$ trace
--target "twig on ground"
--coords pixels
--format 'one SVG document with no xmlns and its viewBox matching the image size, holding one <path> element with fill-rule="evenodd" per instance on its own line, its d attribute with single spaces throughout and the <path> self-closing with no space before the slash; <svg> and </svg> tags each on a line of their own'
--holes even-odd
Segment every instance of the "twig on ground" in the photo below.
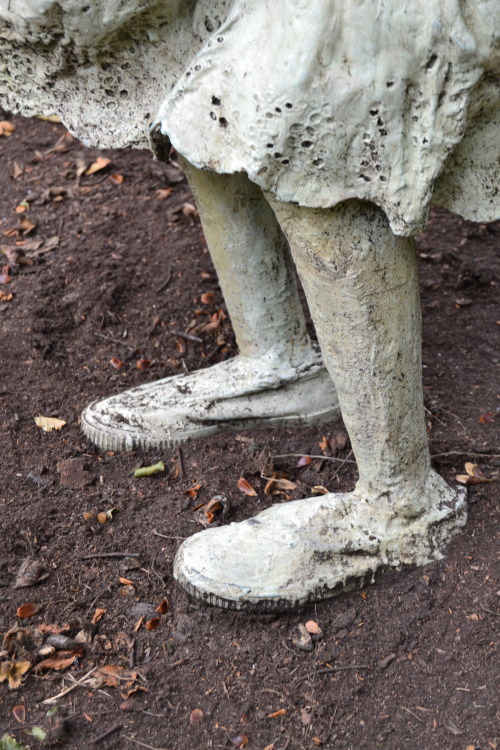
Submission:
<svg viewBox="0 0 500 750">
<path fill-rule="evenodd" d="M 132 350 L 135 351 L 139 348 L 135 346 L 119 339 L 114 338 L 98 332 L 93 333 L 98 337 L 104 339 L 116 344 L 122 345 Z"/>
<path fill-rule="evenodd" d="M 335 461 L 343 464 L 346 463 L 352 464 L 356 464 L 356 461 L 329 456 L 319 455 L 306 454 L 302 453 L 290 453 L 288 454 L 278 454 L 269 456 L 271 459 L 289 457 L 308 457 L 312 459 L 321 459 L 327 461 Z"/>
<path fill-rule="evenodd" d="M 184 537 L 174 536 L 168 536 L 156 531 L 156 529 L 153 529 L 153 534 L 160 537 L 171 540 L 179 540 L 183 541 L 187 538 Z"/>
<path fill-rule="evenodd" d="M 351 448 L 347 456 L 330 479 L 329 482 L 333 481 L 336 477 L 337 478 L 345 463 L 347 463 L 349 459 L 353 452 Z"/>
<path fill-rule="evenodd" d="M 311 676 L 316 676 L 316 675 L 336 673 L 341 671 L 356 670 L 367 670 L 372 669 L 370 665 L 363 664 L 359 665 L 350 665 L 335 667 L 327 667 L 314 670 L 305 674 L 295 683 L 295 687 L 296 687 Z"/>
<path fill-rule="evenodd" d="M 199 337 L 189 334 L 187 334 L 183 332 L 171 330 L 167 332 L 171 335 L 173 335 L 179 337 L 191 342 L 198 343 L 203 343 L 203 340 Z"/>
<path fill-rule="evenodd" d="M 490 614 L 495 616 L 500 617 L 500 612 L 496 612 L 490 609 L 483 606 L 481 606 L 481 609 L 486 612 Z"/>
<path fill-rule="evenodd" d="M 411 715 L 421 723 L 425 724 L 425 723 L 419 716 L 409 709 L 404 706 L 401 706 L 401 708 Z"/>
<path fill-rule="evenodd" d="M 431 454 L 430 458 L 437 458 L 449 456 L 461 456 L 466 455 L 483 457 L 492 458 L 500 458 L 500 454 L 481 453 L 471 450 L 466 451 L 454 451 L 442 453 L 435 454 Z"/>
<path fill-rule="evenodd" d="M 106 553 L 94 553 L 82 556 L 78 559 L 87 560 L 99 558 L 111 558 L 134 557 L 138 557 L 140 553 L 134 552 L 110 552 Z"/>
<path fill-rule="evenodd" d="M 124 739 L 126 739 L 140 746 L 148 749 L 149 750 L 168 750 L 165 748 L 161 748 L 152 746 L 143 742 L 126 735 L 122 735 Z"/>
<path fill-rule="evenodd" d="M 92 744 L 95 745 L 108 738 L 109 736 L 123 728 L 123 724 L 117 723 L 111 727 L 103 733 L 92 740 Z"/>
<path fill-rule="evenodd" d="M 165 280 L 155 291 L 158 293 L 166 289 L 170 282 L 172 278 L 172 268 L 170 265 L 167 272 L 167 276 Z"/>
<path fill-rule="evenodd" d="M 79 686 L 85 684 L 85 682 L 88 678 L 98 667 L 94 667 L 81 678 L 79 680 L 75 680 L 74 684 L 58 693 L 58 694 L 42 701 L 43 704 L 50 704 L 55 702 L 59 698 L 64 696 Z"/>
</svg>

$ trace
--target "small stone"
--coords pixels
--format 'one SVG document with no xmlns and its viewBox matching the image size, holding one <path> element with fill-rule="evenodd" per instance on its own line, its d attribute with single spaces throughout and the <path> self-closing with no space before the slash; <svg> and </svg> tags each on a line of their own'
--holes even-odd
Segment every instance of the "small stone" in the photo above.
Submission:
<svg viewBox="0 0 500 750">
<path fill-rule="evenodd" d="M 338 630 L 347 629 L 355 622 L 357 615 L 355 608 L 351 608 L 344 613 L 338 615 L 334 622 L 334 627 Z"/>
<path fill-rule="evenodd" d="M 314 647 L 311 636 L 307 631 L 303 624 L 299 624 L 298 628 L 300 636 L 301 637 L 292 639 L 293 645 L 297 648 L 304 651 L 312 651 Z"/>
</svg>

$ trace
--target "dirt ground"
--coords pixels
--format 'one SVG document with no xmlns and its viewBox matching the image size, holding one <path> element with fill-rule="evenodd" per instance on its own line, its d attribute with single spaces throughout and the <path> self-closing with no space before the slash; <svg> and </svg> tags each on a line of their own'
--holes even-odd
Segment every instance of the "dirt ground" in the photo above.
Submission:
<svg viewBox="0 0 500 750">
<path fill-rule="evenodd" d="M 491 480 L 469 487 L 469 517 L 465 531 L 452 542 L 446 558 L 423 568 L 380 574 L 377 583 L 294 614 L 259 616 L 225 612 L 193 601 L 172 581 L 172 560 L 182 539 L 201 529 L 199 505 L 222 493 L 232 502 L 225 523 L 248 517 L 285 496 L 266 496 L 264 475 L 279 469 L 298 485 L 290 498 L 307 497 L 314 484 L 341 491 L 352 490 L 356 476 L 341 422 L 322 427 L 225 435 L 164 452 L 116 454 L 97 451 L 79 431 L 79 412 L 91 400 L 177 372 L 201 368 L 235 355 L 234 339 L 188 188 L 177 168 L 153 162 L 149 152 L 86 150 L 57 124 L 4 116 L 16 129 L 0 138 L 0 435 L 1 455 L 0 634 L 4 636 L 0 693 L 0 730 L 33 749 L 63 742 L 70 748 L 195 750 L 205 748 L 376 750 L 494 750 L 500 746 L 498 629 L 500 625 L 499 545 L 500 499 L 500 225 L 475 225 L 435 209 L 426 233 L 419 238 L 424 318 L 424 378 L 429 440 L 436 467 L 452 483 L 471 461 Z M 316 621 L 324 635 L 309 652 L 297 648 L 298 624 Z M 137 480 L 132 470 L 163 460 L 165 472 Z M 46 432 L 34 423 L 38 415 L 66 421 L 62 429 Z M 322 456 L 301 468 L 296 457 L 272 458 L 294 453 Z M 256 498 L 243 494 L 236 484 L 242 476 L 257 490 Z M 201 344 L 178 334 L 197 335 Z"/>
</svg>

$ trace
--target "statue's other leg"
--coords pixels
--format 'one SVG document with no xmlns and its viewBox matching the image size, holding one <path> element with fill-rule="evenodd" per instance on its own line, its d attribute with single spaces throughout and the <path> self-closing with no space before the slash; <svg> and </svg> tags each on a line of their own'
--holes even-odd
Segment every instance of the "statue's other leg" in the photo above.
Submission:
<svg viewBox="0 0 500 750">
<path fill-rule="evenodd" d="M 286 240 L 262 191 L 243 174 L 223 175 L 197 169 L 182 161 L 196 198 L 207 242 L 219 279 L 239 347 L 239 355 L 233 359 L 187 375 L 174 376 L 135 388 L 92 404 L 82 414 L 82 428 L 92 441 L 106 449 L 160 448 L 227 430 L 321 422 L 338 417 L 338 402 L 332 380 L 322 363 L 321 355 L 308 336 Z"/>
<path fill-rule="evenodd" d="M 247 521 L 198 533 L 183 543 L 176 558 L 175 575 L 194 595 L 221 606 L 261 610 L 284 609 L 333 595 L 384 566 L 425 563 L 440 557 L 445 544 L 465 522 L 465 491 L 452 489 L 431 469 L 425 430 L 421 377 L 421 339 L 417 260 L 413 240 L 393 236 L 384 213 L 369 202 L 348 201 L 332 209 L 309 209 L 273 202 L 274 210 L 287 237 L 304 286 L 326 364 L 337 387 L 341 408 L 359 468 L 359 480 L 353 493 L 328 495 L 276 505 Z"/>
</svg>

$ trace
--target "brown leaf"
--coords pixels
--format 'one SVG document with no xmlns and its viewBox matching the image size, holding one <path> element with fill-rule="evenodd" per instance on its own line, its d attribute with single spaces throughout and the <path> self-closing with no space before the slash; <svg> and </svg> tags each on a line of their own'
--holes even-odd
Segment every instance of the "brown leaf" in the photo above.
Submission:
<svg viewBox="0 0 500 750">
<path fill-rule="evenodd" d="M 19 228 L 24 235 L 26 235 L 33 231 L 37 227 L 37 223 L 30 220 L 24 216 L 19 220 Z"/>
<path fill-rule="evenodd" d="M 58 671 L 65 669 L 72 665 L 76 658 L 76 655 L 72 655 L 68 657 L 63 657 L 59 655 L 45 659 L 37 664 L 34 668 L 34 671 L 38 672 L 44 669 L 50 669 Z"/>
<path fill-rule="evenodd" d="M 12 175 L 13 179 L 17 179 L 22 175 L 24 171 L 22 167 L 15 161 L 13 163 L 13 170 Z"/>
<path fill-rule="evenodd" d="M 284 708 L 282 708 L 270 714 L 268 714 L 267 718 L 275 718 L 280 717 L 286 715 L 286 709 Z"/>
<path fill-rule="evenodd" d="M 478 419 L 479 423 L 486 424 L 493 422 L 495 418 L 495 414 L 491 412 L 487 412 L 483 414 Z"/>
<path fill-rule="evenodd" d="M 157 199 L 162 200 L 163 200 L 167 198 L 174 192 L 173 188 L 166 188 L 162 189 L 157 189 L 156 191 L 156 195 Z"/>
<path fill-rule="evenodd" d="M 99 156 L 89 167 L 85 172 L 85 175 L 91 175 L 107 167 L 111 163 L 111 159 L 105 157 Z"/>
<path fill-rule="evenodd" d="M 190 723 L 193 724 L 201 722 L 204 718 L 204 713 L 201 709 L 197 708 L 193 709 L 190 715 Z"/>
<path fill-rule="evenodd" d="M 329 451 L 329 442 L 327 436 L 323 436 L 321 440 L 318 444 L 318 445 L 322 451 L 324 453 Z"/>
<path fill-rule="evenodd" d="M 115 369 L 119 370 L 123 368 L 124 364 L 125 363 L 118 358 L 114 357 L 109 360 L 109 362 Z"/>
<path fill-rule="evenodd" d="M 196 499 L 197 496 L 199 491 L 202 487 L 203 485 L 200 483 L 198 483 L 194 485 L 190 489 L 186 490 L 184 494 L 191 498 L 192 499 Z"/>
<path fill-rule="evenodd" d="M 15 719 L 20 723 L 25 723 L 26 717 L 26 710 L 24 705 L 17 705 L 13 707 L 12 712 Z"/>
<path fill-rule="evenodd" d="M 183 203 L 181 208 L 183 216 L 187 218 L 195 218 L 199 216 L 199 213 L 195 206 L 190 203 L 186 202 Z"/>
<path fill-rule="evenodd" d="M 12 301 L 13 297 L 13 293 L 12 292 L 8 293 L 6 293 L 0 290 L 0 301 L 5 302 Z"/>
<path fill-rule="evenodd" d="M 244 477 L 240 477 L 237 483 L 238 489 L 248 496 L 257 496 L 258 493 L 256 491 Z"/>
<path fill-rule="evenodd" d="M 124 577 L 119 577 L 119 582 L 124 585 L 126 586 L 129 585 L 133 586 L 134 585 L 134 581 L 131 580 Z"/>
<path fill-rule="evenodd" d="M 157 629 L 160 624 L 161 620 L 160 618 L 156 617 L 152 618 L 145 623 L 145 627 L 148 631 L 152 631 Z"/>
<path fill-rule="evenodd" d="M 123 175 L 118 173 L 114 173 L 109 176 L 109 181 L 113 183 L 113 184 L 117 186 L 121 185 L 124 181 L 124 177 Z"/>
<path fill-rule="evenodd" d="M 108 514 L 105 512 L 101 512 L 97 513 L 96 518 L 99 524 L 103 525 L 107 523 L 109 519 Z"/>
<path fill-rule="evenodd" d="M 297 467 L 301 467 L 305 466 L 310 465 L 312 460 L 310 456 L 304 456 L 301 457 L 297 463 Z"/>
<path fill-rule="evenodd" d="M 41 624 L 36 627 L 44 633 L 53 634 L 59 634 L 67 632 L 71 630 L 71 626 L 67 623 L 60 626 L 55 624 Z"/>
<path fill-rule="evenodd" d="M 267 497 L 279 492 L 290 491 L 297 489 L 297 484 L 288 480 L 284 477 L 282 472 L 273 472 L 272 476 L 267 482 L 264 491 Z"/>
<path fill-rule="evenodd" d="M 248 744 L 249 740 L 248 736 L 244 735 L 238 735 L 234 737 L 233 737 L 231 741 L 236 747 L 241 748 L 245 747 Z"/>
<path fill-rule="evenodd" d="M 456 475 L 456 481 L 466 485 L 472 485 L 484 483 L 493 481 L 493 479 L 486 477 L 478 465 L 474 463 L 470 462 L 466 462 L 465 465 L 466 475 Z"/>
<path fill-rule="evenodd" d="M 137 360 L 136 365 L 137 369 L 144 370 L 146 370 L 150 368 L 152 364 L 152 360 L 146 359 L 139 359 L 141 360 Z"/>
<path fill-rule="evenodd" d="M 324 486 L 320 485 L 316 485 L 311 488 L 311 490 L 312 494 L 317 495 L 322 495 L 329 494 L 329 492 Z"/>
<path fill-rule="evenodd" d="M 212 304 L 215 300 L 215 294 L 212 292 L 207 292 L 203 294 L 202 294 L 200 298 L 201 302 L 204 304 Z"/>
<path fill-rule="evenodd" d="M 31 663 L 29 661 L 17 662 L 14 661 L 10 662 L 4 662 L 0 663 L 0 682 L 8 680 L 10 690 L 11 689 L 17 689 L 21 684 L 22 678 L 31 667 Z"/>
<path fill-rule="evenodd" d="M 117 665 L 106 665 L 97 669 L 92 676 L 89 682 L 94 688 L 100 687 L 102 685 L 106 685 L 110 687 L 119 687 L 121 682 L 130 687 L 137 678 L 137 672 L 132 671 Z"/>
<path fill-rule="evenodd" d="M 170 607 L 168 599 L 164 598 L 161 602 L 156 609 L 156 613 L 163 614 L 167 613 Z"/>
<path fill-rule="evenodd" d="M 28 557 L 22 563 L 17 573 L 15 582 L 14 589 L 31 586 L 41 582 L 47 579 L 49 574 L 46 570 L 44 564 L 38 560 Z"/>
<path fill-rule="evenodd" d="M 38 613 L 41 607 L 35 603 L 29 603 L 22 605 L 17 609 L 16 613 L 18 618 L 23 619 L 31 617 Z"/>
<path fill-rule="evenodd" d="M 4 136 L 8 137 L 9 136 L 16 130 L 16 126 L 12 123 L 8 121 L 0 121 L 0 136 Z"/>
<path fill-rule="evenodd" d="M 93 625 L 97 624 L 102 618 L 107 611 L 107 609 L 96 608 L 94 615 L 91 621 Z"/>
</svg>

